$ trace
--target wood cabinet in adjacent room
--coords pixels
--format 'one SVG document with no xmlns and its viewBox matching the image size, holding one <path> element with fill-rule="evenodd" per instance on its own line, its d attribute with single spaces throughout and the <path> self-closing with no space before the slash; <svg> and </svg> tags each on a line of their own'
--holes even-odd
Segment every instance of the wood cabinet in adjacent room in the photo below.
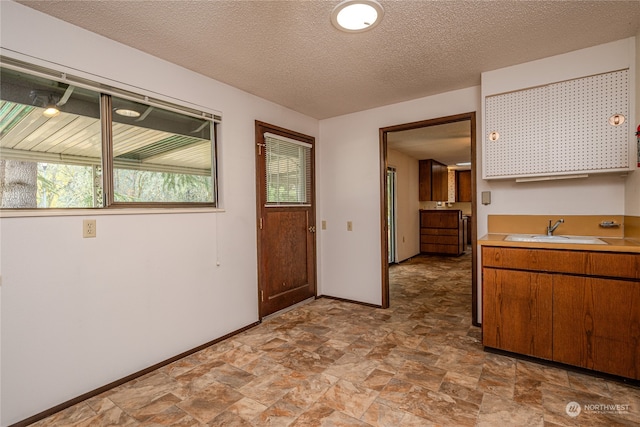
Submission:
<svg viewBox="0 0 640 427">
<path fill-rule="evenodd" d="M 455 170 L 455 202 L 472 202 L 471 177 L 471 170 Z"/>
<path fill-rule="evenodd" d="M 541 358 L 606 373 L 640 380 L 640 254 L 575 250 L 543 249 L 484 246 L 482 250 L 483 280 L 483 342 L 485 346 Z"/>
<path fill-rule="evenodd" d="M 419 201 L 448 201 L 448 171 L 447 166 L 433 159 L 419 160 Z"/>
<path fill-rule="evenodd" d="M 420 251 L 423 253 L 431 253 L 459 255 L 463 253 L 465 248 L 463 222 L 461 210 L 420 210 Z"/>
</svg>

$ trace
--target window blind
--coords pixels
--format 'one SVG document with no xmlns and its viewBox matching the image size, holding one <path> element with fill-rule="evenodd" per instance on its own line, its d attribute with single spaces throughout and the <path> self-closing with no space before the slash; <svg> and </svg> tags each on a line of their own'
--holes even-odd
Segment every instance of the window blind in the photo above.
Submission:
<svg viewBox="0 0 640 427">
<path fill-rule="evenodd" d="M 311 184 L 311 153 L 312 145 L 305 142 L 265 132 L 265 164 L 267 201 L 267 205 L 310 204 Z"/>
</svg>

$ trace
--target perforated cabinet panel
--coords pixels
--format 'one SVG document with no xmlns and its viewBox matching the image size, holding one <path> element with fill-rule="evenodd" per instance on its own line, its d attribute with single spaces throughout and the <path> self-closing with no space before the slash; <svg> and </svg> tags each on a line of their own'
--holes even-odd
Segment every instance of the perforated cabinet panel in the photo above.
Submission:
<svg viewBox="0 0 640 427">
<path fill-rule="evenodd" d="M 598 75 L 548 86 L 550 99 L 554 101 L 549 113 L 548 123 L 549 133 L 549 172 L 590 171 L 628 167 L 628 71 L 617 72 Z M 616 126 L 609 125 L 609 118 L 616 114 L 624 115 L 627 119 L 622 125 Z"/>
<path fill-rule="evenodd" d="M 623 70 L 485 98 L 486 134 L 484 140 L 484 177 L 491 178 L 529 176 L 606 171 L 610 169 L 623 169 L 629 167 L 629 154 L 628 70 Z M 616 114 L 623 115 L 627 120 L 621 125 L 615 126 L 609 125 L 609 118 Z M 496 142 L 488 139 L 491 132 L 497 132 L 501 135 Z"/>
<path fill-rule="evenodd" d="M 485 176 L 496 177 L 531 174 L 544 172 L 546 153 L 545 147 L 546 135 L 546 87 L 535 88 L 486 98 L 486 114 L 485 159 Z M 488 135 L 492 132 L 498 132 L 499 138 L 495 141 L 490 141 Z"/>
</svg>

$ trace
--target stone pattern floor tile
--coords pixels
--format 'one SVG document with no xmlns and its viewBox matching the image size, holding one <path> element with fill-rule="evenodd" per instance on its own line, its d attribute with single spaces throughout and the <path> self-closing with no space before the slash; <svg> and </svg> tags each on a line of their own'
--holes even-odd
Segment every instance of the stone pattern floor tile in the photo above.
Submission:
<svg viewBox="0 0 640 427">
<path fill-rule="evenodd" d="M 35 423 L 37 427 L 50 426 L 351 426 L 409 427 L 448 426 L 640 426 L 640 388 L 631 385 L 557 367 L 484 351 L 481 342 L 481 329 L 471 325 L 471 261 L 468 253 L 460 257 L 419 256 L 390 268 L 390 309 L 378 309 L 346 302 L 322 298 L 271 318 L 249 330 Z M 583 410 L 577 417 L 569 416 L 566 406 L 571 402 L 578 402 Z M 593 410 L 598 407 L 618 404 L 627 409 L 618 413 Z"/>
</svg>

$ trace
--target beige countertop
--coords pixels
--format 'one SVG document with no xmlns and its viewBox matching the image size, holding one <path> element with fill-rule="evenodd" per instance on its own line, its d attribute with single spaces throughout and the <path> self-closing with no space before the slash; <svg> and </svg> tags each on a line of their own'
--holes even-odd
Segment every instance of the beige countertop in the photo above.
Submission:
<svg viewBox="0 0 640 427">
<path fill-rule="evenodd" d="M 616 238 L 593 236 L 607 243 L 606 245 L 598 244 L 571 244 L 540 242 L 513 242 L 504 240 L 509 234 L 504 234 L 490 233 L 478 239 L 478 244 L 482 246 L 518 247 L 525 248 L 550 249 L 575 250 L 581 250 L 615 252 L 640 253 L 640 240 L 624 238 Z"/>
</svg>

